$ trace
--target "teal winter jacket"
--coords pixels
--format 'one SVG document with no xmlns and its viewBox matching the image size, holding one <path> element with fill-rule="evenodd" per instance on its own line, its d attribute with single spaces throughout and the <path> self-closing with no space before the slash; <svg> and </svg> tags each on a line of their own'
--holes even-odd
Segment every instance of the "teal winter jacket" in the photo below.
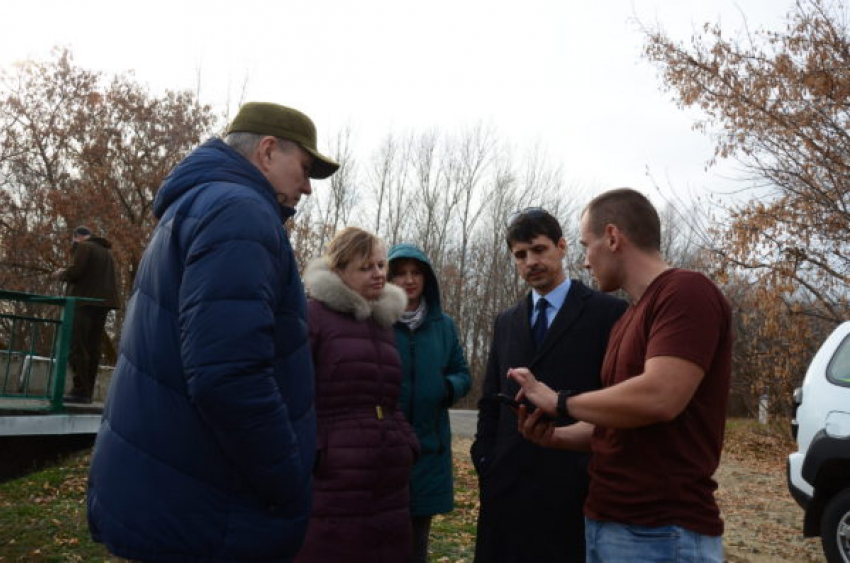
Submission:
<svg viewBox="0 0 850 563">
<path fill-rule="evenodd" d="M 396 340 L 403 367 L 403 380 L 401 392 L 401 404 L 405 416 L 415 431 L 421 446 L 421 455 L 411 473 L 410 485 L 411 489 L 410 507 L 412 516 L 427 516 L 451 511 L 453 507 L 453 491 L 450 425 L 448 407 L 470 391 L 471 380 L 464 353 L 459 341 L 454 321 L 442 311 L 438 283 L 428 259 L 422 251 L 412 244 L 401 244 L 393 247 L 387 256 L 391 264 L 396 259 L 413 258 L 425 265 L 425 280 L 424 295 L 428 309 L 425 321 L 414 332 L 401 322 L 395 324 Z"/>
</svg>

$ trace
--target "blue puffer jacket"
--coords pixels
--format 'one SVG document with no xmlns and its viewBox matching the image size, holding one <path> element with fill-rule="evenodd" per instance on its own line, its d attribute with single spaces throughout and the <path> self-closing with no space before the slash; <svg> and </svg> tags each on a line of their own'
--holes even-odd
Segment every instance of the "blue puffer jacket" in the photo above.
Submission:
<svg viewBox="0 0 850 563">
<path fill-rule="evenodd" d="M 410 511 L 413 516 L 428 516 L 451 511 L 453 507 L 453 485 L 451 447 L 451 434 L 448 407 L 466 395 L 470 389 L 471 379 L 466 361 L 453 320 L 442 311 L 438 283 L 427 256 L 413 244 L 398 244 L 391 249 L 388 256 L 390 262 L 407 258 L 421 262 L 425 271 L 425 282 L 423 296 L 427 305 L 427 314 L 424 322 L 413 332 L 402 322 L 395 323 L 396 342 L 403 366 L 401 405 L 405 416 L 413 428 L 421 445 L 421 454 L 411 473 L 410 484 L 411 490 Z"/>
<path fill-rule="evenodd" d="M 293 210 L 282 210 L 275 200 L 272 187 L 255 167 L 219 140 L 210 141 L 193 152 L 168 175 L 155 198 L 154 212 L 160 220 L 139 267 L 133 294 L 128 304 L 119 356 L 91 463 L 88 502 L 91 535 L 117 556 L 148 562 L 288 562 L 301 546 L 311 507 L 311 474 L 316 448 L 313 368 L 306 324 L 306 302 L 294 258 L 282 221 Z"/>
</svg>

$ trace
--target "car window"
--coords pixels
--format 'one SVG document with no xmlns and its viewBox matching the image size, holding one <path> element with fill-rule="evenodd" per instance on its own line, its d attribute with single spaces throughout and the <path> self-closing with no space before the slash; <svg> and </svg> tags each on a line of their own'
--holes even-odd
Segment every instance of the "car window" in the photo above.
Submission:
<svg viewBox="0 0 850 563">
<path fill-rule="evenodd" d="M 850 386 L 850 334 L 841 343 L 832 358 L 827 368 L 827 377 L 833 382 L 841 385 Z"/>
</svg>

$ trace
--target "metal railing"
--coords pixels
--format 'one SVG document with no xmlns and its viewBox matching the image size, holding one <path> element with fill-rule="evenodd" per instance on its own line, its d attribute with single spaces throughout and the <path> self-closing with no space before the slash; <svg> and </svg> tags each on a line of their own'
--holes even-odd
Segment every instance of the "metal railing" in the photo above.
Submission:
<svg viewBox="0 0 850 563">
<path fill-rule="evenodd" d="M 100 301 L 95 299 L 72 297 L 48 296 L 19 292 L 0 290 L 0 396 L 5 406 L 22 410 L 42 410 L 57 412 L 65 411 L 63 403 L 68 359 L 71 342 L 75 306 L 78 301 Z"/>
</svg>

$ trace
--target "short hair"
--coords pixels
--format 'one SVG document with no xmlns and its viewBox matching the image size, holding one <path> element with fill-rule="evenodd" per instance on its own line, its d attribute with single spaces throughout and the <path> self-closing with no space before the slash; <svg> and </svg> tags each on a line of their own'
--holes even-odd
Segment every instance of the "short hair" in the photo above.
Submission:
<svg viewBox="0 0 850 563">
<path fill-rule="evenodd" d="M 343 269 L 356 260 L 367 260 L 372 254 L 376 248 L 383 246 L 383 241 L 372 233 L 356 227 L 347 227 L 336 234 L 326 247 L 324 254 L 325 259 L 330 267 L 334 269 Z"/>
<path fill-rule="evenodd" d="M 73 235 L 86 236 L 90 236 L 91 232 L 87 227 L 83 226 L 79 226 L 74 230 Z"/>
<path fill-rule="evenodd" d="M 261 139 L 268 136 L 260 134 L 248 132 L 234 132 L 229 134 L 224 138 L 224 142 L 239 154 L 247 159 L 253 154 Z M 283 151 L 287 152 L 298 146 L 295 142 L 285 139 L 275 137 L 278 147 Z"/>
<path fill-rule="evenodd" d="M 563 236 L 563 232 L 560 224 L 556 218 L 543 208 L 536 207 L 525 209 L 515 213 L 510 217 L 507 228 L 506 240 L 509 251 L 515 242 L 530 242 L 539 235 L 548 236 L 556 245 Z"/>
<path fill-rule="evenodd" d="M 606 225 L 611 224 L 617 226 L 639 249 L 660 251 L 661 243 L 661 234 L 660 221 L 657 211 L 650 201 L 642 194 L 631 188 L 620 188 L 607 191 L 594 198 L 585 208 L 582 214 L 587 216 L 587 224 L 591 232 L 597 236 L 602 234 Z"/>
</svg>

